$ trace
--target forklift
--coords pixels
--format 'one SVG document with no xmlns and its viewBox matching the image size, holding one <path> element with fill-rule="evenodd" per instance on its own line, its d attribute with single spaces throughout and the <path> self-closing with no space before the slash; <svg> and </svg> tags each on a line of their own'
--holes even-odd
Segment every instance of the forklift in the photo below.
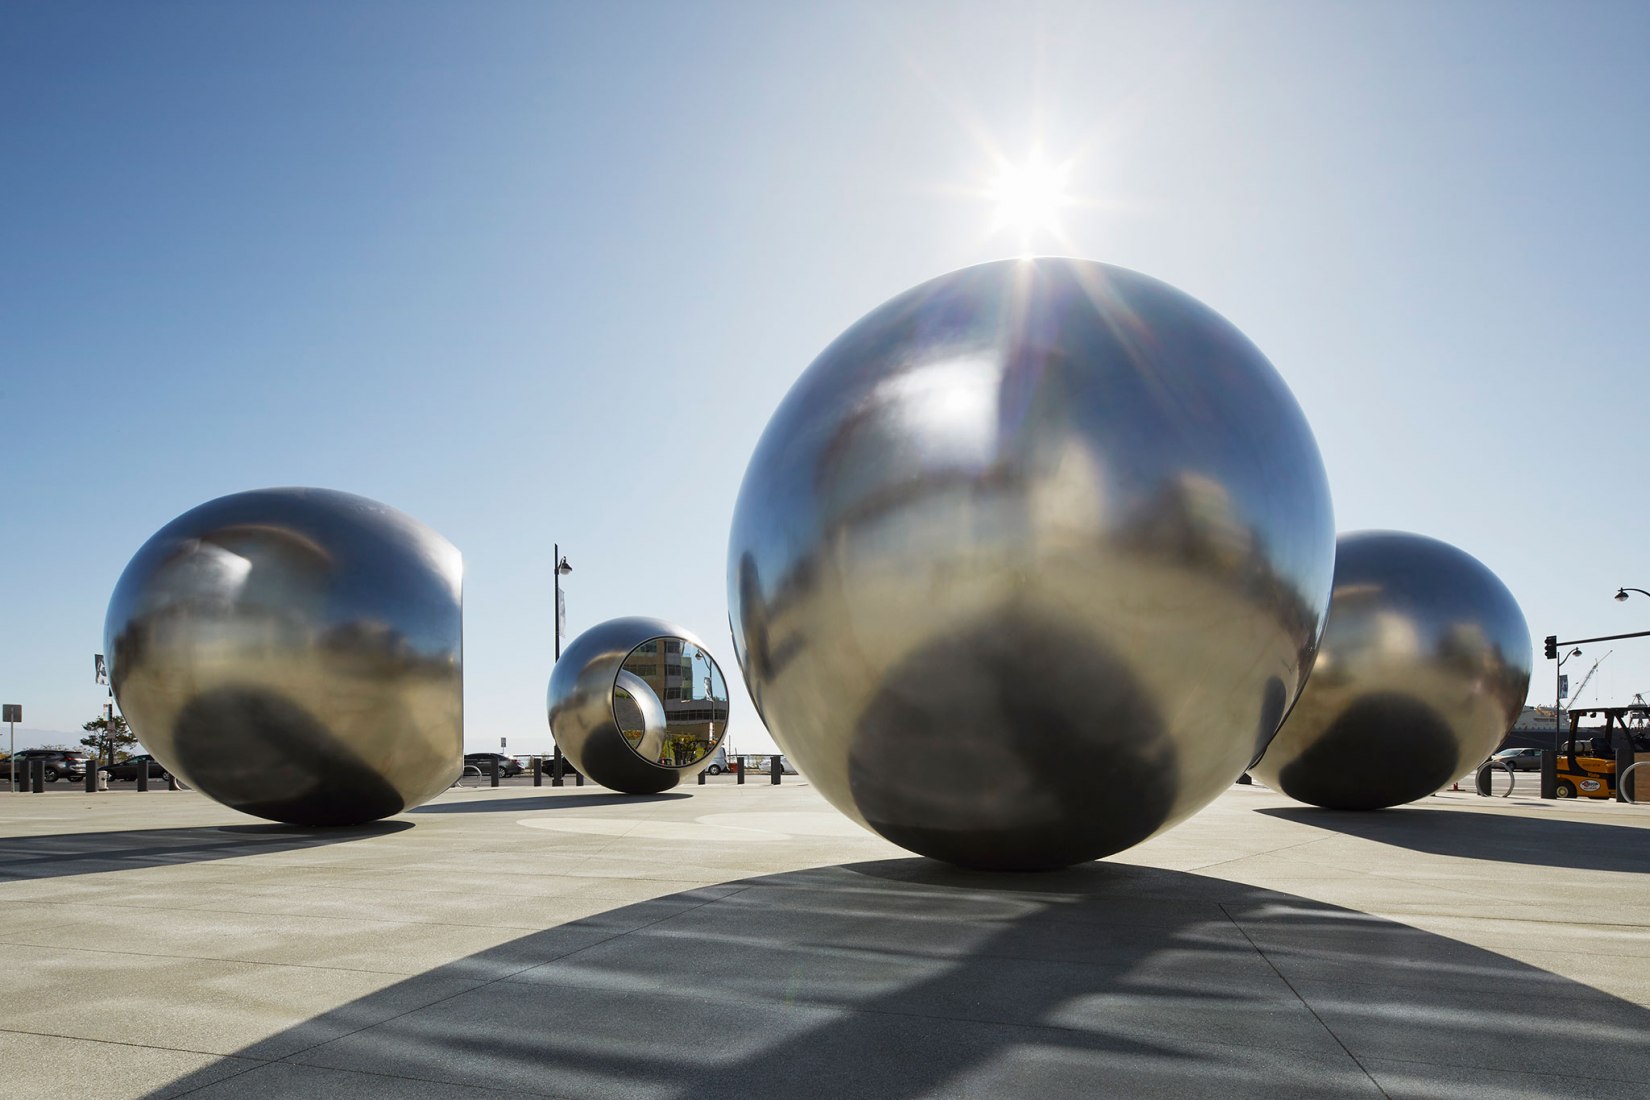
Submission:
<svg viewBox="0 0 1650 1100">
<path fill-rule="evenodd" d="M 1556 753 L 1556 781 L 1553 795 L 1559 798 L 1617 799 L 1618 758 L 1650 760 L 1650 705 L 1634 705 L 1571 711 L 1569 735 L 1565 748 Z M 1604 724 L 1598 732 L 1578 744 L 1577 733 L 1583 716 L 1603 716 Z M 1650 783 L 1639 773 L 1650 769 L 1641 769 L 1632 776 L 1630 794 L 1636 797 L 1643 791 L 1650 800 Z"/>
</svg>

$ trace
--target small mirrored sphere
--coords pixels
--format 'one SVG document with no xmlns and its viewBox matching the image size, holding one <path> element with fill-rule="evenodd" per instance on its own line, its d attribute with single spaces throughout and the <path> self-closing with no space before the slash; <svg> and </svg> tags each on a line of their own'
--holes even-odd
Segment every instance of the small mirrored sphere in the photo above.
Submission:
<svg viewBox="0 0 1650 1100">
<path fill-rule="evenodd" d="M 606 621 L 579 635 L 563 652 L 552 673 L 546 702 L 553 737 L 568 760 L 594 782 L 625 793 L 644 794 L 667 790 L 703 771 L 726 734 L 729 709 L 727 686 L 720 668 L 700 640 L 679 626 L 653 618 L 633 617 Z"/>
<path fill-rule="evenodd" d="M 1311 677 L 1290 715 L 1252 774 L 1266 785 L 1304 802 L 1331 809 L 1364 810 L 1400 805 L 1431 794 L 1488 758 L 1516 719 L 1527 695 L 1533 657 L 1528 627 L 1517 601 L 1496 575 L 1470 554 L 1433 538 L 1390 530 L 1347 533 L 1338 540 L 1333 590 L 1326 629 Z"/>
<path fill-rule="evenodd" d="M 277 488 L 238 493 L 203 504 L 167 524 L 139 549 L 115 586 L 104 625 L 112 688 L 132 729 L 155 758 L 187 784 L 233 809 L 273 820 L 308 826 L 373 821 L 422 803 L 449 786 L 462 769 L 462 558 L 455 547 L 431 528 L 392 508 L 360 496 L 314 488 Z"/>
<path fill-rule="evenodd" d="M 1225 319 L 1174 287 L 1125 269 L 1076 259 L 986 263 L 934 279 L 888 302 L 849 328 L 801 375 L 762 434 L 740 490 L 730 537 L 728 583 L 736 656 L 762 718 L 786 755 L 843 813 L 906 849 L 961 865 L 1017 870 L 1063 866 L 1120 851 L 1190 815 L 1227 787 L 1266 746 L 1306 677 L 1327 610 L 1335 531 L 1320 453 L 1293 395 L 1259 350 Z"/>
</svg>

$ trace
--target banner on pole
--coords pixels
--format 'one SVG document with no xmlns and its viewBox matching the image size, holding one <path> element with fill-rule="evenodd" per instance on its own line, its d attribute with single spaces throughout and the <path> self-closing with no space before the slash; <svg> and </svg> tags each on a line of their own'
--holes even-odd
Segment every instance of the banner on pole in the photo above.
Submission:
<svg viewBox="0 0 1650 1100">
<path fill-rule="evenodd" d="M 556 629 L 559 634 L 565 636 L 566 632 L 565 611 L 565 592 L 558 590 L 556 594 L 557 599 L 556 616 Z"/>
<path fill-rule="evenodd" d="M 105 655 L 101 654 L 94 654 L 94 668 L 95 682 L 100 685 L 107 685 L 109 682 Z"/>
</svg>

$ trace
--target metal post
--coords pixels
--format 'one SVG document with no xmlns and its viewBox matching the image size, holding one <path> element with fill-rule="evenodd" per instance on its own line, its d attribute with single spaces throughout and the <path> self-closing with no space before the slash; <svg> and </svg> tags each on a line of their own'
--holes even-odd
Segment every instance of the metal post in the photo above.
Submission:
<svg viewBox="0 0 1650 1100">
<path fill-rule="evenodd" d="M 698 773 L 697 780 L 698 785 L 706 785 L 706 771 L 702 769 Z"/>
<path fill-rule="evenodd" d="M 1541 755 L 1538 797 L 1542 799 L 1552 800 L 1557 798 L 1557 750 L 1543 750 Z"/>
<path fill-rule="evenodd" d="M 560 749 L 558 745 L 555 750 L 552 765 L 552 787 L 564 787 L 564 775 L 565 763 Z"/>
<path fill-rule="evenodd" d="M 31 789 L 33 793 L 44 793 L 45 787 L 45 759 L 36 758 L 31 761 Z"/>
<path fill-rule="evenodd" d="M 500 784 L 500 780 L 501 764 L 497 757 L 492 757 L 490 760 L 490 787 L 497 788 Z"/>
<path fill-rule="evenodd" d="M 1554 751 L 1557 752 L 1561 747 L 1563 740 L 1561 702 L 1562 704 L 1562 678 L 1560 674 L 1563 664 L 1568 657 L 1557 660 L 1555 667 L 1555 732 Z"/>
<path fill-rule="evenodd" d="M 543 759 L 542 755 L 535 755 L 533 758 L 533 780 L 532 785 L 540 788 L 543 784 Z"/>
<path fill-rule="evenodd" d="M 771 785 L 778 785 L 781 783 L 783 771 L 783 759 L 778 753 L 769 758 L 771 775 L 770 782 Z"/>
<path fill-rule="evenodd" d="M 98 789 L 97 782 L 98 769 L 99 765 L 95 762 L 87 768 L 84 780 L 84 785 L 86 793 L 96 793 Z"/>
<path fill-rule="evenodd" d="M 180 789 L 175 775 L 168 771 L 165 775 L 166 789 L 174 792 Z"/>
<path fill-rule="evenodd" d="M 746 781 L 746 774 L 748 757 L 739 755 L 736 759 L 738 764 L 737 785 L 743 785 Z"/>
<path fill-rule="evenodd" d="M 575 771 L 575 786 L 580 787 L 584 786 L 584 776 L 582 772 Z"/>
<path fill-rule="evenodd" d="M 140 792 L 145 792 L 148 790 L 149 770 L 147 762 L 143 762 L 136 770 L 136 789 Z"/>
<path fill-rule="evenodd" d="M 18 777 L 16 773 L 15 744 L 15 722 L 7 722 L 10 729 L 10 745 L 8 755 L 8 783 L 12 793 L 17 793 L 19 789 Z"/>
</svg>

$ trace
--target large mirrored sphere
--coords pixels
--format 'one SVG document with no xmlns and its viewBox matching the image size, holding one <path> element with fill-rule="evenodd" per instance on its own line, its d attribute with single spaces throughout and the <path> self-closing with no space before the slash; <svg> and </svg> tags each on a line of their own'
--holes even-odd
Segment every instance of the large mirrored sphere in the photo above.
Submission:
<svg viewBox="0 0 1650 1100">
<path fill-rule="evenodd" d="M 1328 600 L 1334 537 L 1329 493 L 1317 446 L 1294 398 L 1262 353 L 1231 324 L 1183 292 L 1136 272 L 1077 259 L 993 262 L 942 276 L 880 306 L 833 342 L 793 385 L 761 437 L 742 484 L 731 532 L 728 583 L 736 655 L 763 720 L 790 760 L 844 813 L 906 849 L 962 865 L 1010 869 L 1058 867 L 1119 851 L 1192 814 L 1235 780 L 1271 738 L 1309 670 Z"/>
<path fill-rule="evenodd" d="M 649 794 L 670 789 L 706 768 L 727 730 L 729 698 L 723 673 L 701 641 L 683 628 L 655 618 L 631 617 L 606 621 L 579 635 L 564 651 L 553 669 L 547 696 L 548 719 L 557 744 L 574 767 L 598 784 L 626 793 Z"/>
<path fill-rule="evenodd" d="M 457 548 L 426 525 L 381 503 L 338 491 L 281 487 L 235 494 L 205 503 L 170 522 L 142 546 L 119 579 L 109 605 L 104 633 L 114 693 L 135 733 L 158 761 L 197 790 L 236 810 L 282 822 L 323 825 L 369 822 L 422 803 L 450 785 L 462 764 L 462 560 Z"/>
<path fill-rule="evenodd" d="M 1252 775 L 1268 786 L 1301 801 L 1332 809 L 1363 810 L 1394 806 L 1427 796 L 1473 768 L 1493 752 L 1521 711 L 1533 669 L 1529 627 L 1515 598 L 1495 574 L 1465 551 L 1430 537 L 1393 531 L 1348 532 L 1339 539 L 1328 623 L 1309 683 Z"/>
</svg>

